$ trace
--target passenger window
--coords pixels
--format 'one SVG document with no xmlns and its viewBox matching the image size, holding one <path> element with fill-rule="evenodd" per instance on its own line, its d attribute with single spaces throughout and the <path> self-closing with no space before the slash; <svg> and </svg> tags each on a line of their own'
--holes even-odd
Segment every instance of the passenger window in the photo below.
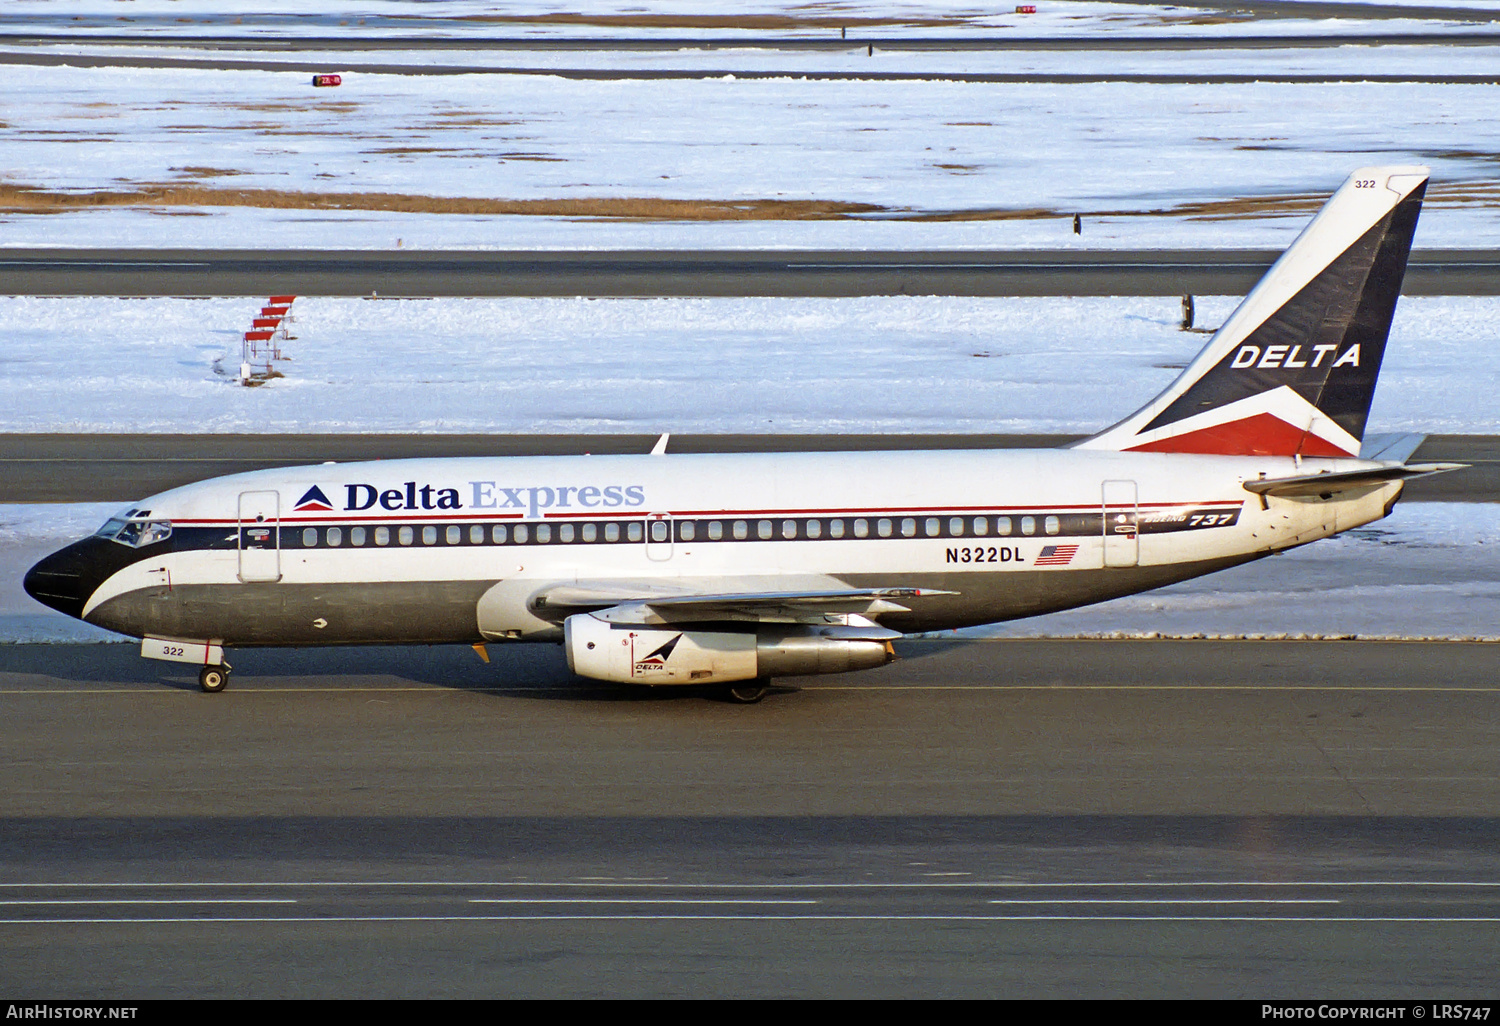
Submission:
<svg viewBox="0 0 1500 1026">
<path fill-rule="evenodd" d="M 303 530 L 302 535 L 302 543 L 303 547 L 316 547 L 318 533 L 316 528 L 308 527 Z"/>
<path fill-rule="evenodd" d="M 1047 535 L 1057 535 L 1060 530 L 1060 524 L 1059 517 L 1055 516 L 1047 516 L 1044 521 L 1044 530 Z"/>
<path fill-rule="evenodd" d="M 333 547 L 337 547 L 341 545 L 342 539 L 342 532 L 341 528 L 335 527 L 329 527 L 326 532 L 326 538 L 328 546 Z"/>
<path fill-rule="evenodd" d="M 928 537 L 936 537 L 940 535 L 941 531 L 941 526 L 938 518 L 927 518 L 924 526 L 925 532 Z"/>
<path fill-rule="evenodd" d="M 491 537 L 494 544 L 506 544 L 508 536 L 508 529 L 506 525 L 500 524 L 492 526 Z"/>
<path fill-rule="evenodd" d="M 575 528 L 573 524 L 563 524 L 559 526 L 559 540 L 563 543 L 573 543 L 575 535 Z"/>
<path fill-rule="evenodd" d="M 363 527 L 353 527 L 350 531 L 350 539 L 351 545 L 356 547 L 363 546 L 366 540 L 366 529 Z"/>
<path fill-rule="evenodd" d="M 822 533 L 821 521 L 816 520 L 810 520 L 806 522 L 806 537 L 812 539 L 816 539 L 820 537 Z"/>
<path fill-rule="evenodd" d="M 430 525 L 422 527 L 422 544 L 431 546 L 437 544 L 437 527 Z"/>
<path fill-rule="evenodd" d="M 797 535 L 797 526 L 796 521 L 790 520 L 785 520 L 782 524 L 782 537 L 785 539 L 795 539 Z"/>
<path fill-rule="evenodd" d="M 1035 517 L 1027 516 L 1021 519 L 1021 531 L 1023 535 L 1030 536 L 1035 534 Z"/>
<path fill-rule="evenodd" d="M 892 520 L 883 518 L 877 521 L 877 532 L 880 537 L 890 537 L 892 533 Z"/>
<path fill-rule="evenodd" d="M 772 522 L 768 520 L 762 520 L 757 522 L 757 536 L 763 540 L 772 538 L 774 528 Z"/>
<path fill-rule="evenodd" d="M 955 537 L 964 535 L 964 522 L 962 518 L 954 517 L 949 519 L 949 534 Z"/>
<path fill-rule="evenodd" d="M 987 519 L 982 517 L 975 517 L 973 523 L 973 533 L 977 536 L 984 536 L 988 534 L 989 530 L 989 523 Z"/>
<path fill-rule="evenodd" d="M 410 526 L 403 526 L 398 529 L 398 545 L 407 546 L 411 545 L 414 539 L 414 529 Z"/>
<path fill-rule="evenodd" d="M 535 534 L 537 544 L 545 544 L 550 543 L 552 534 L 551 525 L 544 523 L 536 525 Z"/>
<path fill-rule="evenodd" d="M 451 525 L 446 528 L 445 535 L 446 543 L 450 545 L 458 545 L 462 543 L 462 531 L 460 527 L 456 525 Z"/>
<path fill-rule="evenodd" d="M 708 526 L 707 532 L 709 540 L 717 541 L 721 540 L 723 536 L 723 531 L 722 524 L 718 521 L 711 521 Z"/>
<path fill-rule="evenodd" d="M 650 534 L 652 543 L 664 543 L 669 541 L 670 526 L 668 522 L 663 520 L 655 520 L 650 523 Z"/>
<path fill-rule="evenodd" d="M 523 524 L 516 524 L 512 533 L 515 544 L 526 544 L 528 540 L 529 534 L 528 527 Z"/>
<path fill-rule="evenodd" d="M 836 539 L 844 537 L 844 521 L 841 519 L 833 519 L 829 525 L 829 536 Z"/>
<path fill-rule="evenodd" d="M 485 537 L 485 532 L 482 525 L 471 525 L 469 532 L 469 543 L 475 545 L 483 545 Z"/>
<path fill-rule="evenodd" d="M 596 541 L 597 537 L 597 525 L 593 523 L 587 523 L 582 526 L 582 540 L 586 543 L 592 543 Z"/>
<path fill-rule="evenodd" d="M 679 522 L 679 536 L 682 541 L 692 541 L 695 537 L 695 523 L 691 520 Z"/>
<path fill-rule="evenodd" d="M 1012 532 L 1012 519 L 1009 517 L 999 517 L 996 521 L 996 534 L 1003 536 L 1009 536 Z"/>
<path fill-rule="evenodd" d="M 734 522 L 733 527 L 733 537 L 737 540 L 743 540 L 747 538 L 748 534 L 748 526 L 746 521 L 739 520 Z"/>
<path fill-rule="evenodd" d="M 389 544 L 390 538 L 389 528 L 384 526 L 378 526 L 374 532 L 374 541 L 377 546 L 384 546 Z"/>
<path fill-rule="evenodd" d="M 853 533 L 858 538 L 868 538 L 869 528 L 868 522 L 864 519 L 856 519 L 853 524 Z"/>
<path fill-rule="evenodd" d="M 626 527 L 626 532 L 628 541 L 633 542 L 638 542 L 642 541 L 643 535 L 643 527 L 641 521 L 630 521 Z"/>
<path fill-rule="evenodd" d="M 610 522 L 605 525 L 604 534 L 606 542 L 617 542 L 620 538 L 620 531 L 618 522 Z"/>
</svg>

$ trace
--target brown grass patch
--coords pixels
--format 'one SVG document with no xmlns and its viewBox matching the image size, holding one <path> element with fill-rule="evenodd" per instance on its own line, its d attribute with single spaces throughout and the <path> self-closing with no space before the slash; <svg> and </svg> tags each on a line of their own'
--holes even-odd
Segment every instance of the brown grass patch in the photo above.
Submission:
<svg viewBox="0 0 1500 1026">
<path fill-rule="evenodd" d="M 167 169 L 180 174 L 203 178 L 238 176 L 248 173 L 240 170 L 197 166 L 184 166 L 182 167 L 172 167 Z"/>
<path fill-rule="evenodd" d="M 274 209 L 349 210 L 480 215 L 519 215 L 601 219 L 718 221 L 731 220 L 825 220 L 883 211 L 878 205 L 835 201 L 766 199 L 737 201 L 627 197 L 519 200 L 427 196 L 385 193 L 322 193 L 266 189 L 231 190 L 186 184 L 142 185 L 129 189 L 71 193 L 0 183 L 0 211 L 15 213 L 53 213 L 101 207 L 183 207 L 228 206 Z"/>
<path fill-rule="evenodd" d="M 226 189 L 188 183 L 134 183 L 120 189 L 66 192 L 0 182 L 0 212 L 41 214 L 109 207 L 182 208 L 185 214 L 201 207 L 250 207 L 266 209 L 368 211 L 478 215 L 544 216 L 588 220 L 692 221 L 835 220 L 877 214 L 896 221 L 939 222 L 1022 220 L 1071 217 L 1076 211 L 1084 217 L 1178 217 L 1208 221 L 1312 214 L 1328 200 L 1326 194 L 1294 194 L 1192 202 L 1164 208 L 1142 209 L 1061 210 L 1041 208 L 1009 209 L 990 208 L 928 212 L 883 207 L 875 204 L 829 200 L 719 200 L 634 197 L 563 198 L 519 200 L 361 192 L 337 193 L 267 189 Z M 1500 182 L 1467 182 L 1432 187 L 1427 195 L 1429 205 L 1443 207 L 1500 206 Z M 233 173 L 211 168 L 173 168 L 182 171 Z"/>
</svg>

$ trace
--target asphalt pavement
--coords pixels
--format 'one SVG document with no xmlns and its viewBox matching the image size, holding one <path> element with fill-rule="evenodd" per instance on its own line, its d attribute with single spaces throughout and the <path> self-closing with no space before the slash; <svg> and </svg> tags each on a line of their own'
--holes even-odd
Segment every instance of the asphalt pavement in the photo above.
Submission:
<svg viewBox="0 0 1500 1026">
<path fill-rule="evenodd" d="M 75 296 L 246 296 L 289 293 L 307 296 L 840 296 L 895 295 L 1018 296 L 1119 295 L 1242 295 L 1255 285 L 1281 252 L 1264 250 L 1052 250 L 874 251 L 773 250 L 525 251 L 14 249 L 0 252 L 0 295 Z M 1419 250 L 1412 253 L 1402 291 L 1408 295 L 1500 295 L 1500 250 Z"/>
<path fill-rule="evenodd" d="M 907 642 L 901 662 L 862 674 L 792 680 L 758 706 L 732 706 L 691 691 L 634 691 L 572 679 L 555 647 L 492 647 L 488 666 L 463 647 L 242 652 L 228 692 L 199 693 L 191 668 L 141 661 L 131 645 L 0 646 L 0 746 L 8 758 L 0 811 L 0 988 L 12 994 L 94 997 L 584 996 L 1429 997 L 1494 997 L 1493 930 L 1500 917 L 1500 821 L 1493 813 L 1500 721 L 1494 714 L 1500 646 L 1453 642 Z"/>
</svg>

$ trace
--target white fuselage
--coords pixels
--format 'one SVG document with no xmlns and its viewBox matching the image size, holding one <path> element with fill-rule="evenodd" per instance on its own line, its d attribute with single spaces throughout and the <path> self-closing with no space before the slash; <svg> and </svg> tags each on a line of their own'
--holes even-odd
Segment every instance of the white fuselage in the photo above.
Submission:
<svg viewBox="0 0 1500 1026">
<path fill-rule="evenodd" d="M 209 638 L 236 645 L 559 637 L 559 622 L 534 602 L 549 587 L 575 584 L 697 593 L 766 589 L 911 586 L 941 589 L 946 595 L 871 616 L 898 631 L 929 630 L 1028 616 L 1155 587 L 1325 537 L 1382 517 L 1401 489 L 1390 482 L 1326 499 L 1260 497 L 1244 490 L 1243 481 L 1371 465 L 1359 461 L 1126 453 L 1074 449 L 400 460 L 258 471 L 179 488 L 137 503 L 139 515 L 170 522 L 176 540 L 109 574 L 85 599 L 84 618 L 133 635 Z"/>
</svg>

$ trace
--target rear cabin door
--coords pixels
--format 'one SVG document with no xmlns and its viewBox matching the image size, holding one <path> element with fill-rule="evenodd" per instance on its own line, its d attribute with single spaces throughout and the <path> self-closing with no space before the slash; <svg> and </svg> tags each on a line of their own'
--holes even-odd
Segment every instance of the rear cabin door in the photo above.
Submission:
<svg viewBox="0 0 1500 1026">
<path fill-rule="evenodd" d="M 241 582 L 275 582 L 281 579 L 279 541 L 279 491 L 248 491 L 240 493 L 238 503 L 238 575 Z"/>
<path fill-rule="evenodd" d="M 1139 565 L 1138 513 L 1138 498 L 1137 483 L 1132 480 L 1107 480 L 1102 483 L 1103 541 L 1103 566 L 1108 567 L 1127 567 Z"/>
</svg>

